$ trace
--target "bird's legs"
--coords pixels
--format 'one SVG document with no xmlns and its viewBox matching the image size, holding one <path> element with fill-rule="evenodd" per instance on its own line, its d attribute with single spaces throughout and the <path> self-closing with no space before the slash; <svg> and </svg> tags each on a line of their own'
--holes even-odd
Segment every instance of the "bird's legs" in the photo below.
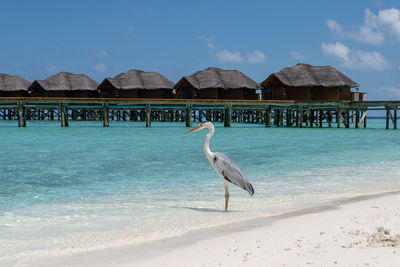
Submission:
<svg viewBox="0 0 400 267">
<path fill-rule="evenodd" d="M 229 195 L 228 184 L 227 180 L 224 179 L 225 189 L 225 212 L 227 212 L 228 207 Z"/>
</svg>

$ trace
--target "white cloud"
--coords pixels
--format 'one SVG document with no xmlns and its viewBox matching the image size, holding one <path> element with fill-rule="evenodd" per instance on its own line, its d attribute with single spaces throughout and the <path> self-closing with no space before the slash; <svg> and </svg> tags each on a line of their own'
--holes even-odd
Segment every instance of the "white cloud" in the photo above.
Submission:
<svg viewBox="0 0 400 267">
<path fill-rule="evenodd" d="M 359 70 L 384 70 L 390 68 L 390 63 L 379 53 L 375 51 L 369 52 L 358 50 L 351 49 L 339 42 L 327 44 L 322 43 L 321 49 L 324 54 L 330 56 L 337 58 L 341 62 L 342 66 L 352 69 Z"/>
<path fill-rule="evenodd" d="M 400 98 L 400 88 L 393 86 L 383 86 L 382 88 L 381 86 L 381 91 L 385 93 L 389 94 L 389 98 L 391 96 L 395 97 Z"/>
<path fill-rule="evenodd" d="M 88 52 L 84 54 L 91 57 L 101 58 L 102 57 L 106 57 L 108 55 L 106 51 L 104 50 L 98 50 L 100 51 L 92 52 Z"/>
<path fill-rule="evenodd" d="M 198 39 L 202 41 L 207 41 L 208 49 L 209 49 L 208 53 L 211 54 L 213 53 L 216 48 L 216 46 L 215 46 L 213 41 L 215 40 L 215 36 L 209 35 L 201 35 L 197 36 L 197 40 Z"/>
<path fill-rule="evenodd" d="M 387 31 L 399 41 L 400 41 L 400 10 L 395 8 L 391 8 L 391 9 L 380 10 L 377 15 L 374 14 L 368 9 L 365 10 L 365 14 L 366 18 L 365 19 L 367 26 Z"/>
<path fill-rule="evenodd" d="M 209 41 L 208 46 L 210 50 L 214 50 L 216 48 L 214 44 L 211 42 L 210 43 Z"/>
<path fill-rule="evenodd" d="M 289 53 L 292 58 L 296 60 L 304 60 L 308 58 L 304 55 L 303 55 L 296 51 L 290 51 L 290 53 Z"/>
<path fill-rule="evenodd" d="M 136 28 L 132 25 L 127 28 L 123 29 L 123 30 L 120 34 L 122 35 L 120 36 L 128 37 L 133 36 L 136 30 Z"/>
<path fill-rule="evenodd" d="M 385 85 L 387 86 L 382 86 L 379 88 L 374 88 L 369 90 L 371 95 L 374 99 L 394 100 L 399 100 L 400 98 L 400 88 L 395 86 L 389 85 Z"/>
<path fill-rule="evenodd" d="M 384 34 L 369 26 L 363 25 L 360 28 L 357 32 L 348 32 L 344 30 L 343 29 L 341 25 L 339 24 L 334 20 L 329 20 L 325 22 L 327 23 L 326 24 L 331 31 L 332 32 L 336 34 L 341 38 L 345 38 L 353 40 L 362 43 L 366 43 L 375 45 L 379 45 L 383 44 L 384 40 Z"/>
<path fill-rule="evenodd" d="M 215 36 L 211 35 L 199 35 L 197 38 L 200 40 L 209 41 L 213 41 L 215 40 Z"/>
<path fill-rule="evenodd" d="M 107 56 L 107 52 L 105 50 L 101 50 L 95 55 L 98 57 L 106 57 Z"/>
<path fill-rule="evenodd" d="M 46 71 L 51 72 L 58 72 L 59 70 L 60 69 L 56 66 L 52 65 L 50 66 L 46 66 L 45 69 Z"/>
<path fill-rule="evenodd" d="M 95 64 L 93 67 L 94 70 L 100 72 L 104 72 L 108 69 L 107 68 L 104 64 L 99 62 L 100 63 Z"/>
<path fill-rule="evenodd" d="M 374 45 L 382 45 L 385 40 L 385 33 L 389 33 L 390 35 L 395 37 L 400 42 L 400 10 L 395 8 L 380 10 L 377 15 L 376 15 L 367 8 L 365 10 L 365 14 L 364 23 L 359 27 L 358 31 L 345 31 L 341 25 L 334 20 L 330 20 L 326 21 L 326 24 L 331 31 L 336 34 L 340 37 L 350 39 L 362 43 L 366 43 Z"/>
<path fill-rule="evenodd" d="M 217 53 L 216 56 L 218 61 L 221 62 L 227 62 L 238 63 L 242 63 L 244 59 L 243 58 L 238 52 L 232 52 L 227 49 L 224 49 L 224 50 Z"/>
<path fill-rule="evenodd" d="M 119 53 L 124 53 L 128 51 L 128 48 L 126 47 L 116 47 L 115 50 L 116 51 Z"/>
<path fill-rule="evenodd" d="M 339 42 L 335 42 L 337 43 L 332 44 L 334 43 L 328 44 L 322 43 L 322 52 L 326 55 L 336 57 L 343 61 L 347 61 L 349 60 L 348 56 L 350 51 L 348 47 Z"/>
<path fill-rule="evenodd" d="M 130 26 L 128 29 L 128 33 L 133 34 L 135 31 L 136 30 L 134 26 Z"/>
<path fill-rule="evenodd" d="M 260 63 L 266 62 L 265 61 L 265 56 L 261 51 L 255 50 L 254 51 L 249 53 L 248 56 L 248 62 L 255 64 Z"/>
<path fill-rule="evenodd" d="M 326 22 L 326 23 L 328 27 L 332 32 L 337 33 L 339 34 L 343 32 L 343 30 L 341 26 L 334 20 L 329 20 L 327 21 Z"/>
</svg>

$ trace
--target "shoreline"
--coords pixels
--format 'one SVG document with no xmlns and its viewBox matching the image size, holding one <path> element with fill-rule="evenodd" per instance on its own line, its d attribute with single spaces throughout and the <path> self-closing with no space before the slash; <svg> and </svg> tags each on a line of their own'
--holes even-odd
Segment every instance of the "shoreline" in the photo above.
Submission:
<svg viewBox="0 0 400 267">
<path fill-rule="evenodd" d="M 26 262 L 21 265 L 26 266 L 86 266 L 90 265 L 103 266 L 130 266 L 130 264 L 140 262 L 140 266 L 158 266 L 159 262 L 153 262 L 157 259 L 167 258 L 188 248 L 195 248 L 216 239 L 225 239 L 237 235 L 242 235 L 248 232 L 260 231 L 265 228 L 273 228 L 277 225 L 286 221 L 309 216 L 319 216 L 340 211 L 349 207 L 360 205 L 369 201 L 380 200 L 390 198 L 396 198 L 400 200 L 400 190 L 396 190 L 378 193 L 362 195 L 334 200 L 322 205 L 300 209 L 295 211 L 290 211 L 279 215 L 275 215 L 226 224 L 219 226 L 193 230 L 181 235 L 160 240 L 152 241 L 136 245 L 132 245 L 124 247 L 105 249 L 70 255 L 66 255 L 58 257 L 38 258 L 31 262 Z"/>
</svg>

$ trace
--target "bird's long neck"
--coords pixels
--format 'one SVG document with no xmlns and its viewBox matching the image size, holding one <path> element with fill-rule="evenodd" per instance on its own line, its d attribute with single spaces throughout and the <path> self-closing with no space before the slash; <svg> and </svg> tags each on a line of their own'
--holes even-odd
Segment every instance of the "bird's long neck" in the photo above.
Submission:
<svg viewBox="0 0 400 267">
<path fill-rule="evenodd" d="M 209 144 L 210 142 L 210 140 L 214 133 L 214 127 L 212 126 L 207 128 L 209 129 L 209 133 L 206 134 L 203 147 L 204 152 L 208 158 L 213 157 L 213 153 L 211 152 Z"/>
</svg>

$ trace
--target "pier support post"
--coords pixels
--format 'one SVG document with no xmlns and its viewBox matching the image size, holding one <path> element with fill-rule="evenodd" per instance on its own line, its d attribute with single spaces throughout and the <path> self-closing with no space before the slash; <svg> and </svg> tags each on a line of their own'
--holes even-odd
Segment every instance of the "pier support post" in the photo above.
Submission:
<svg viewBox="0 0 400 267">
<path fill-rule="evenodd" d="M 277 127 L 281 126 L 280 125 L 280 109 L 274 109 L 274 123 L 276 126 Z"/>
<path fill-rule="evenodd" d="M 298 125 L 300 128 L 303 127 L 303 109 L 301 106 L 297 111 L 297 117 Z"/>
<path fill-rule="evenodd" d="M 20 101 L 18 104 L 18 126 L 21 127 L 26 127 L 26 109 Z"/>
<path fill-rule="evenodd" d="M 192 105 L 190 104 L 188 105 L 187 105 L 185 114 L 186 120 L 186 127 L 192 127 L 191 112 L 192 114 Z"/>
<path fill-rule="evenodd" d="M 206 120 L 211 121 L 212 121 L 211 110 L 206 110 Z"/>
<path fill-rule="evenodd" d="M 103 104 L 103 125 L 104 127 L 108 127 L 109 125 L 109 119 L 108 115 L 109 111 L 108 106 L 107 104 Z"/>
<path fill-rule="evenodd" d="M 309 126 L 310 124 L 310 113 L 311 113 L 309 109 L 308 108 L 305 112 L 305 120 L 306 126 Z"/>
<path fill-rule="evenodd" d="M 364 123 L 363 127 L 366 128 L 367 126 L 367 110 L 364 111 L 365 114 Z"/>
<path fill-rule="evenodd" d="M 388 106 L 386 106 L 386 129 L 389 129 L 389 122 L 390 110 Z"/>
<path fill-rule="evenodd" d="M 348 109 L 345 113 L 345 127 L 348 128 L 350 127 L 350 112 Z"/>
<path fill-rule="evenodd" d="M 358 126 L 359 128 L 364 121 L 364 128 L 366 128 L 366 122 L 367 116 L 366 118 L 367 112 L 367 110 L 364 110 L 363 112 L 363 116 L 362 114 L 361 118 L 358 123 Z"/>
<path fill-rule="evenodd" d="M 286 127 L 289 127 L 291 124 L 291 110 L 287 109 L 286 112 Z"/>
<path fill-rule="evenodd" d="M 319 110 L 319 127 L 322 128 L 324 115 L 323 110 Z"/>
<path fill-rule="evenodd" d="M 397 129 L 397 109 L 395 109 L 393 110 L 394 114 L 393 116 L 395 117 L 393 119 L 394 129 Z"/>
<path fill-rule="evenodd" d="M 337 128 L 340 128 L 341 120 L 341 112 L 340 107 L 338 107 L 336 112 L 336 116 Z"/>
<path fill-rule="evenodd" d="M 146 104 L 146 127 L 151 127 L 151 108 L 150 104 Z"/>
<path fill-rule="evenodd" d="M 225 108 L 224 121 L 224 127 L 231 127 L 232 123 L 232 107 L 231 105 L 227 105 Z"/>
<path fill-rule="evenodd" d="M 269 128 L 271 127 L 272 116 L 271 112 L 272 114 L 272 109 L 271 105 L 269 105 L 266 111 L 266 127 L 270 127 Z"/>
<path fill-rule="evenodd" d="M 67 127 L 69 126 L 68 121 L 68 115 L 67 111 L 68 112 L 67 108 L 66 108 L 64 103 L 61 103 L 60 105 L 61 121 L 61 127 Z"/>
<path fill-rule="evenodd" d="M 25 108 L 21 102 L 19 102 L 18 105 L 18 122 L 19 120 L 18 125 L 20 127 L 26 127 L 26 106 Z"/>
<path fill-rule="evenodd" d="M 332 126 L 332 113 L 329 109 L 328 113 L 327 117 L 328 115 L 328 127 L 331 128 Z"/>
<path fill-rule="evenodd" d="M 360 114 L 359 110 L 354 111 L 356 112 L 355 115 L 355 128 L 359 128 L 359 124 Z"/>
</svg>

